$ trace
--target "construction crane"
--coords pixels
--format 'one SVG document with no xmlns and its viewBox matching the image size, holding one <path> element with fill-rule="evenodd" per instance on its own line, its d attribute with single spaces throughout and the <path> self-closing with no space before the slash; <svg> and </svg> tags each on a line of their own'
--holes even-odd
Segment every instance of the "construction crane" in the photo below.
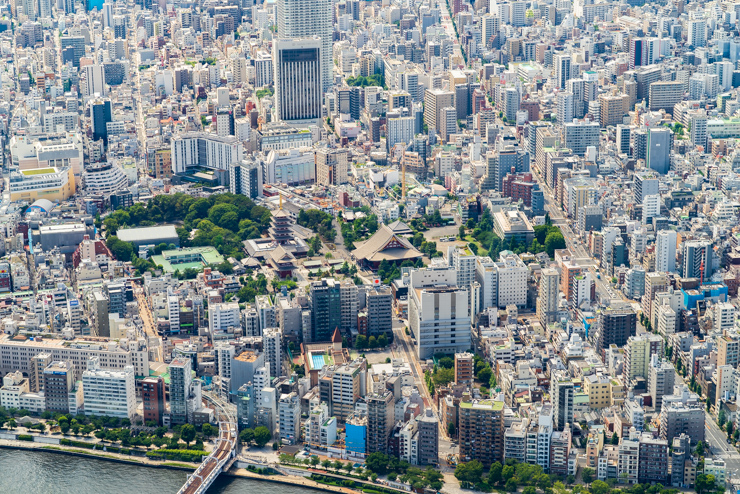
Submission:
<svg viewBox="0 0 740 494">
<path fill-rule="evenodd" d="M 404 160 L 402 156 L 402 201 L 404 201 L 405 203 L 407 190 L 406 189 L 407 185 L 406 184 L 406 167 L 405 158 Z"/>
</svg>

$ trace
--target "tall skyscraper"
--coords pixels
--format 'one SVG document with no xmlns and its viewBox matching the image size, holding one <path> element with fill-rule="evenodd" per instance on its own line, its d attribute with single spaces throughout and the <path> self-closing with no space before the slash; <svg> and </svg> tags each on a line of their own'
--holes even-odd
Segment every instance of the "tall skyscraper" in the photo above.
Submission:
<svg viewBox="0 0 740 494">
<path fill-rule="evenodd" d="M 100 96 L 104 96 L 107 94 L 104 69 L 102 65 L 89 65 L 84 67 L 85 79 L 85 83 L 83 86 L 83 96 L 94 96 L 96 93 Z"/>
<path fill-rule="evenodd" d="M 29 21 L 35 21 L 37 17 L 36 14 L 36 8 L 34 0 L 23 0 L 22 3 L 24 13 L 28 18 Z"/>
<path fill-rule="evenodd" d="M 324 279 L 310 284 L 310 298 L 313 317 L 311 331 L 311 341 L 318 342 L 323 342 L 330 341 L 335 330 L 341 327 L 341 311 L 340 284 L 331 279 Z"/>
<path fill-rule="evenodd" d="M 107 143 L 108 134 L 107 127 L 107 123 L 112 121 L 111 103 L 110 100 L 96 100 L 91 103 L 91 108 L 90 110 L 92 131 L 92 140 L 95 141 L 102 139 Z"/>
<path fill-rule="evenodd" d="M 670 157 L 672 148 L 673 132 L 667 128 L 663 127 L 661 128 L 649 128 L 647 134 L 647 155 L 646 159 L 648 167 L 656 171 L 661 174 L 667 174 L 670 169 L 671 161 Z"/>
<path fill-rule="evenodd" d="M 165 390 L 164 379 L 161 377 L 147 377 L 141 381 L 141 392 L 143 404 L 143 417 L 145 422 L 153 421 L 160 425 L 162 424 L 162 417 L 166 410 L 165 401 Z"/>
<path fill-rule="evenodd" d="M 562 92 L 557 95 L 557 122 L 561 124 L 567 124 L 572 122 L 574 117 L 574 98 L 572 93 L 568 92 Z"/>
<path fill-rule="evenodd" d="M 676 248 L 677 235 L 675 231 L 671 230 L 660 230 L 656 236 L 656 247 L 655 251 L 656 255 L 655 262 L 656 262 L 655 271 L 660 272 L 675 272 Z"/>
<path fill-rule="evenodd" d="M 617 147 L 618 151 L 627 155 L 631 155 L 630 140 L 631 128 L 627 125 L 623 125 L 619 124 L 621 125 L 617 125 L 616 135 Z"/>
<path fill-rule="evenodd" d="M 692 46 L 696 48 L 706 46 L 707 40 L 707 24 L 705 19 L 694 19 L 689 21 L 688 32 L 688 45 Z"/>
<path fill-rule="evenodd" d="M 707 281 L 712 273 L 712 246 L 710 242 L 704 241 L 693 240 L 684 242 L 683 247 L 683 257 L 682 274 L 684 278 L 702 278 Z"/>
<path fill-rule="evenodd" d="M 503 415 L 504 405 L 502 401 L 487 399 L 472 401 L 468 398 L 460 402 L 458 412 L 459 422 L 460 457 L 469 460 L 477 460 L 487 466 L 495 462 L 502 462 L 504 458 L 504 419 Z"/>
<path fill-rule="evenodd" d="M 51 11 L 52 9 L 50 0 L 39 0 L 38 5 L 38 17 L 44 19 L 42 18 L 47 18 L 51 17 Z"/>
<path fill-rule="evenodd" d="M 629 54 L 629 67 L 631 70 L 640 66 L 647 65 L 648 53 L 647 49 L 648 45 L 646 40 L 642 38 L 634 38 L 630 41 Z"/>
<path fill-rule="evenodd" d="M 573 407 L 574 385 L 567 373 L 563 371 L 558 371 L 551 377 L 550 384 L 550 393 L 553 406 L 553 428 L 561 431 L 566 423 L 572 423 L 574 410 Z"/>
<path fill-rule="evenodd" d="M 598 351 L 608 348 L 612 344 L 622 347 L 626 344 L 629 337 L 636 335 L 636 323 L 637 319 L 635 311 L 628 305 L 622 306 L 612 306 L 602 312 L 599 316 L 598 326 L 595 332 L 594 341 Z"/>
<path fill-rule="evenodd" d="M 634 176 L 634 189 L 633 193 L 635 197 L 635 201 L 641 204 L 646 196 L 659 194 L 659 179 L 655 176 L 654 172 L 637 172 Z"/>
<path fill-rule="evenodd" d="M 292 39 L 318 36 L 321 41 L 320 58 L 321 88 L 324 92 L 331 86 L 333 69 L 332 54 L 333 20 L 333 0 L 278 0 L 277 7 L 278 29 L 278 37 L 282 39 Z"/>
<path fill-rule="evenodd" d="M 188 422 L 188 399 L 192 377 L 191 372 L 191 362 L 189 358 L 180 358 L 178 357 L 171 362 L 169 366 L 170 380 L 170 397 L 171 419 L 171 424 L 183 424 Z"/>
<path fill-rule="evenodd" d="M 379 452 L 386 454 L 388 450 L 388 440 L 394 425 L 394 404 L 395 400 L 393 394 L 387 390 L 381 394 L 373 394 L 366 397 L 368 416 L 367 439 L 367 453 Z"/>
<path fill-rule="evenodd" d="M 554 64 L 556 84 L 559 89 L 565 89 L 567 81 L 571 78 L 571 56 L 564 53 L 562 53 L 554 56 Z"/>
<path fill-rule="evenodd" d="M 46 410 L 52 412 L 67 413 L 69 410 L 69 393 L 74 387 L 75 377 L 74 364 L 70 361 L 54 361 L 43 371 L 43 376 Z"/>
<path fill-rule="evenodd" d="M 279 39 L 273 43 L 273 64 L 275 75 L 274 79 L 276 88 L 275 100 L 278 119 L 287 121 L 319 119 L 322 115 L 322 81 L 321 66 L 323 54 L 323 41 L 317 37 L 298 39 Z"/>
<path fill-rule="evenodd" d="M 550 268 L 544 268 L 541 273 L 539 289 L 539 295 L 537 301 L 537 315 L 543 326 L 551 323 L 556 322 L 558 303 L 559 288 L 560 278 L 559 273 L 556 269 Z"/>
<path fill-rule="evenodd" d="M 648 378 L 648 391 L 652 398 L 653 407 L 657 410 L 661 409 L 663 396 L 670 394 L 674 388 L 675 376 L 675 371 L 673 366 L 670 362 L 660 359 L 660 355 L 654 354 L 651 357 Z"/>
</svg>

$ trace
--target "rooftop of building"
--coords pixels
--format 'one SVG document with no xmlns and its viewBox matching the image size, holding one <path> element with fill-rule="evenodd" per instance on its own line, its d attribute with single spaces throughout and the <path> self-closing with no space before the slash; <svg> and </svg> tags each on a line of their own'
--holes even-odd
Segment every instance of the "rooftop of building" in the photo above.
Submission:
<svg viewBox="0 0 740 494">
<path fill-rule="evenodd" d="M 200 271 L 207 265 L 224 263 L 224 259 L 214 247 L 206 246 L 201 247 L 193 247 L 162 251 L 161 255 L 155 255 L 151 258 L 157 265 L 161 265 L 163 269 L 166 273 L 173 273 L 178 270 L 182 272 L 186 269 L 195 269 Z M 192 257 L 196 257 L 200 256 L 200 260 L 189 262 L 178 262 L 178 258 Z"/>
<path fill-rule="evenodd" d="M 233 359 L 243 362 L 248 363 L 252 363 L 257 361 L 258 355 L 255 351 L 245 350 Z"/>
<path fill-rule="evenodd" d="M 177 238 L 177 233 L 174 225 L 161 225 L 157 226 L 152 226 L 144 227 L 119 229 L 116 234 L 120 240 L 127 242 L 136 242 L 140 243 L 149 238 L 151 239 L 158 240 L 164 238 Z"/>
<path fill-rule="evenodd" d="M 486 399 L 484 400 L 460 401 L 459 407 L 463 409 L 487 410 L 496 411 L 502 411 L 504 407 L 504 402 L 495 400 Z"/>
<path fill-rule="evenodd" d="M 39 168 L 35 169 L 21 170 L 21 173 L 25 176 L 30 176 L 48 174 L 52 174 L 56 172 L 57 171 L 53 168 L 50 167 L 46 168 Z"/>
</svg>

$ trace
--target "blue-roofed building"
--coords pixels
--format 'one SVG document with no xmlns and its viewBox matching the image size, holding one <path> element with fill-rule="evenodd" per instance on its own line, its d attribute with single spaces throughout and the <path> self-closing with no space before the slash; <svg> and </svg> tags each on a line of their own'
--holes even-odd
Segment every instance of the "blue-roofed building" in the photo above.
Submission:
<svg viewBox="0 0 740 494">
<path fill-rule="evenodd" d="M 366 416 L 355 413 L 349 416 L 345 424 L 346 433 L 345 442 L 345 448 L 348 456 L 364 457 L 366 453 L 366 448 L 367 426 L 368 421 Z"/>
<path fill-rule="evenodd" d="M 100 11 L 102 11 L 104 0 L 88 0 L 87 3 L 88 8 L 86 10 L 91 11 L 96 8 Z"/>
<path fill-rule="evenodd" d="M 724 283 L 718 282 L 714 282 L 712 283 L 705 283 L 697 289 L 681 290 L 683 295 L 683 309 L 694 309 L 697 307 L 697 303 L 711 301 L 715 303 L 720 302 L 727 302 L 729 293 L 728 287 Z"/>
<path fill-rule="evenodd" d="M 48 214 L 53 208 L 53 203 L 47 199 L 38 199 L 28 208 L 27 212 L 35 211 L 39 211 Z"/>
</svg>

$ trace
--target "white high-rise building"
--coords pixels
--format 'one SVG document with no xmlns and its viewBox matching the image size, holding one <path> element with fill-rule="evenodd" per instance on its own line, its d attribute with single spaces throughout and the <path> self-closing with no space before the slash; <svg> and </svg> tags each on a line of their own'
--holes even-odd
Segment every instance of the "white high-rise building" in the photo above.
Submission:
<svg viewBox="0 0 740 494">
<path fill-rule="evenodd" d="M 456 272 L 456 282 L 458 287 L 469 288 L 472 283 L 476 281 L 475 273 L 476 269 L 476 257 L 467 247 L 463 248 L 458 248 L 453 246 L 448 248 L 448 263 Z"/>
<path fill-rule="evenodd" d="M 283 121 L 312 120 L 322 118 L 322 80 L 321 68 L 323 44 L 321 39 L 314 37 L 295 39 L 279 39 L 273 43 L 273 60 L 275 88 L 276 90 L 275 99 L 277 118 Z"/>
<path fill-rule="evenodd" d="M 217 368 L 221 386 L 221 395 L 227 397 L 229 396 L 230 390 L 230 383 L 232 375 L 232 363 L 235 353 L 235 346 L 225 342 L 218 343 L 214 350 L 216 354 Z"/>
<path fill-rule="evenodd" d="M 269 366 L 264 366 L 256 369 L 254 373 L 253 379 L 255 399 L 255 403 L 259 404 L 263 404 L 263 390 L 271 385 L 271 378 Z"/>
<path fill-rule="evenodd" d="M 642 220 L 643 224 L 651 223 L 652 219 L 660 215 L 660 195 L 644 195 L 642 203 Z"/>
<path fill-rule="evenodd" d="M 333 74 L 332 48 L 333 42 L 333 0 L 277 0 L 278 35 L 280 39 L 291 39 L 313 37 L 320 37 L 320 56 L 321 88 L 324 92 L 331 86 Z"/>
<path fill-rule="evenodd" d="M 175 333 L 179 332 L 180 328 L 179 307 L 179 297 L 170 293 L 167 297 L 168 318 L 171 332 Z"/>
<path fill-rule="evenodd" d="M 51 17 L 51 13 L 52 9 L 50 0 L 39 0 L 38 6 L 39 8 L 38 17 L 42 19 Z"/>
<path fill-rule="evenodd" d="M 490 307 L 497 307 L 498 299 L 497 300 L 498 292 L 497 288 L 498 280 L 498 273 L 495 262 L 489 257 L 476 257 L 476 280 L 480 287 L 480 292 L 478 312 L 482 311 Z"/>
<path fill-rule="evenodd" d="M 86 414 L 91 415 L 133 419 L 136 412 L 136 396 L 134 366 L 127 366 L 121 371 L 117 370 L 101 369 L 98 357 L 92 357 L 88 362 L 87 370 L 83 372 L 82 378 L 83 384 L 83 394 Z"/>
<path fill-rule="evenodd" d="M 544 268 L 541 272 L 539 291 L 537 302 L 537 315 L 542 325 L 546 326 L 551 323 L 556 322 L 557 317 L 560 276 L 558 270 L 551 268 Z"/>
<path fill-rule="evenodd" d="M 267 52 L 262 51 L 257 53 L 254 60 L 255 68 L 255 77 L 254 88 L 260 88 L 272 84 L 273 80 L 273 60 Z"/>
<path fill-rule="evenodd" d="M 732 79 L 734 67 L 733 63 L 726 61 L 716 62 L 711 65 L 713 69 L 715 74 L 718 75 L 719 80 L 719 84 L 723 91 L 728 91 L 732 89 Z"/>
<path fill-rule="evenodd" d="M 235 136 L 219 137 L 212 133 L 194 132 L 190 133 L 184 133 L 172 139 L 171 149 L 172 163 L 172 169 L 174 173 L 187 173 L 190 169 L 203 167 L 214 170 L 229 170 L 229 165 L 236 162 L 241 162 L 244 156 L 243 145 Z"/>
<path fill-rule="evenodd" d="M 407 117 L 390 117 L 387 119 L 386 138 L 387 149 L 391 150 L 396 143 L 405 143 L 406 145 L 410 144 L 413 140 L 414 135 L 415 119 L 414 117 L 409 116 Z"/>
<path fill-rule="evenodd" d="M 714 323 L 713 328 L 722 332 L 732 330 L 735 324 L 735 308 L 731 303 L 725 302 L 726 303 L 721 303 L 714 306 Z"/>
<path fill-rule="evenodd" d="M 527 280 L 529 272 L 527 267 L 517 255 L 511 255 L 496 263 L 498 283 L 497 284 L 497 300 L 498 307 L 505 307 L 509 305 L 515 305 L 521 308 L 526 305 L 527 297 Z"/>
<path fill-rule="evenodd" d="M 564 92 L 557 95 L 557 122 L 562 125 L 567 124 L 572 122 L 574 117 L 574 97 L 572 93 L 568 92 Z"/>
<path fill-rule="evenodd" d="M 691 127 L 690 134 L 691 143 L 695 146 L 701 146 L 707 153 L 707 127 L 708 119 L 705 111 L 696 111 L 691 113 L 690 118 L 690 123 Z"/>
<path fill-rule="evenodd" d="M 265 355 L 265 359 L 266 363 L 269 363 L 270 371 L 270 375 L 277 377 L 283 376 L 282 369 L 282 351 L 281 347 L 282 339 L 282 334 L 279 328 L 266 328 L 263 333 L 263 347 Z"/>
<path fill-rule="evenodd" d="M 106 1 L 103 5 L 102 11 L 103 17 L 103 27 L 106 28 L 113 27 L 113 14 L 114 16 L 113 3 L 115 2 Z"/>
<path fill-rule="evenodd" d="M 212 333 L 218 331 L 226 331 L 230 328 L 241 328 L 239 304 L 235 302 L 233 303 L 228 303 L 214 304 L 209 307 L 209 326 Z"/>
<path fill-rule="evenodd" d="M 688 45 L 692 46 L 696 48 L 706 46 L 707 40 L 707 24 L 705 19 L 694 19 L 689 21 L 688 30 Z"/>
<path fill-rule="evenodd" d="M 512 26 L 517 27 L 522 27 L 526 25 L 526 3 L 522 1 L 516 1 L 510 3 L 510 21 Z"/>
<path fill-rule="evenodd" d="M 675 231 L 671 230 L 660 230 L 656 236 L 656 247 L 655 251 L 656 255 L 655 262 L 656 260 L 655 268 L 656 272 L 676 272 L 676 251 L 677 235 Z"/>
<path fill-rule="evenodd" d="M 105 77 L 103 65 L 89 65 L 84 67 L 85 79 L 85 83 L 82 87 L 83 91 L 83 96 L 87 97 L 95 95 L 96 93 L 100 96 L 104 96 L 107 94 L 107 90 L 105 82 Z"/>
<path fill-rule="evenodd" d="M 437 352 L 456 353 L 466 351 L 470 345 L 470 320 L 468 289 L 457 286 L 457 274 L 454 269 L 443 263 L 437 262 L 424 269 L 412 271 L 410 280 L 409 313 L 410 328 L 416 338 L 417 353 L 420 358 L 429 358 Z"/>
<path fill-rule="evenodd" d="M 500 27 L 500 21 L 499 17 L 492 14 L 485 14 L 481 17 L 482 33 L 482 40 L 486 47 L 489 48 L 491 47 L 491 39 L 498 34 Z"/>
<path fill-rule="evenodd" d="M 279 426 L 279 433 L 281 441 L 285 444 L 296 444 L 300 438 L 301 420 L 300 422 L 301 412 L 301 406 L 300 399 L 296 392 L 288 394 L 283 394 L 280 398 L 278 404 Z"/>
</svg>

